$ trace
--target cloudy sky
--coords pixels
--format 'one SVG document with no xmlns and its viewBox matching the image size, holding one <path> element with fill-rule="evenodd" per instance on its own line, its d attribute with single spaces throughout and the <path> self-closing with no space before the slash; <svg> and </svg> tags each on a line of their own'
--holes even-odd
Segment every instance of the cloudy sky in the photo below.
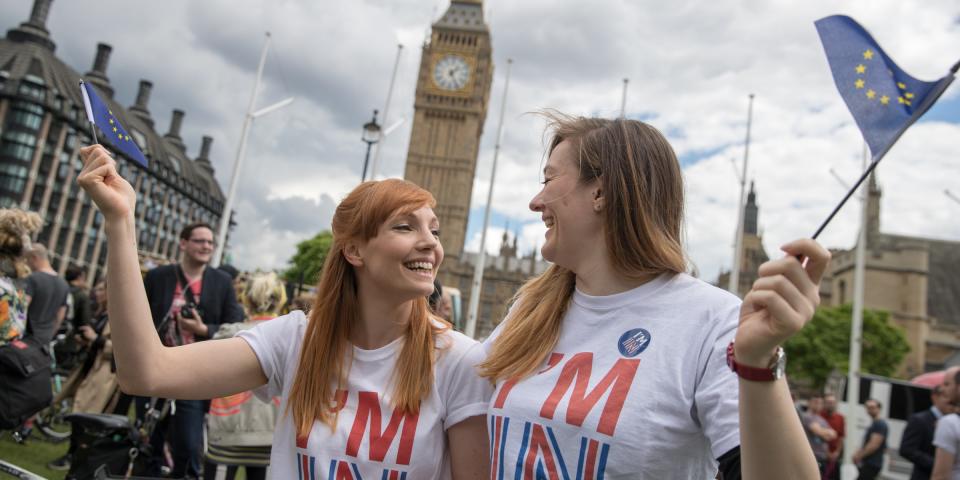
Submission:
<svg viewBox="0 0 960 480">
<path fill-rule="evenodd" d="M 682 1 L 670 2 L 598 0 L 589 2 L 489 0 L 483 3 L 491 31 L 496 72 L 475 182 L 467 250 L 478 249 L 507 59 L 514 59 L 489 233 L 497 240 L 505 227 L 520 234 L 521 251 L 542 243 L 544 227 L 526 205 L 536 191 L 543 146 L 543 121 L 524 113 L 552 107 L 568 113 L 612 117 L 619 115 L 622 79 L 629 78 L 626 116 L 650 122 L 668 136 L 683 164 L 687 189 L 686 241 L 692 264 L 709 281 L 731 263 L 739 185 L 732 160 L 743 161 L 748 94 L 755 93 L 748 177 L 756 183 L 764 243 L 772 257 L 786 240 L 810 235 L 845 192 L 829 172 L 831 168 L 852 183 L 860 171 L 861 137 L 835 87 L 812 22 L 828 14 L 845 13 L 860 21 L 904 70 L 925 81 L 941 77 L 960 56 L 960 4 L 952 0 L 885 0 L 846 2 L 822 1 Z M 190 156 L 196 155 L 202 134 L 215 137 L 212 157 L 218 178 L 226 191 L 265 31 L 273 35 L 258 107 L 294 96 L 293 105 L 258 119 L 253 127 L 235 204 L 239 225 L 233 237 L 235 263 L 244 269 L 284 267 L 297 242 L 327 228 L 335 205 L 359 180 L 365 148 L 359 135 L 373 108 L 383 109 L 398 43 L 404 45 L 388 122 L 406 119 L 383 143 L 381 176 L 402 176 L 413 111 L 413 95 L 422 44 L 431 24 L 448 8 L 449 0 L 309 1 L 258 1 L 226 0 L 149 2 L 57 0 L 47 22 L 61 59 L 83 73 L 91 68 L 97 41 L 114 46 L 108 72 L 120 103 L 132 104 L 141 77 L 155 83 L 149 107 L 162 134 L 175 107 L 186 111 L 183 132 Z M 943 194 L 946 188 L 960 195 L 960 87 L 955 84 L 925 118 L 905 134 L 878 169 L 883 192 L 881 229 L 888 232 L 960 241 L 960 205 Z M 820 238 L 826 246 L 848 248 L 854 241 L 858 213 L 850 203 Z M 31 0 L 0 2 L 0 28 L 9 29 L 29 17 Z"/>
</svg>

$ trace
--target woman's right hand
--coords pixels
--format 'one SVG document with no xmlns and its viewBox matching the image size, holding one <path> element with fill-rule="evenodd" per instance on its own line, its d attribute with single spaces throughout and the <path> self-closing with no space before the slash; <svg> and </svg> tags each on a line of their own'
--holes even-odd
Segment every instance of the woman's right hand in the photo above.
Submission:
<svg viewBox="0 0 960 480">
<path fill-rule="evenodd" d="M 136 194 L 133 188 L 117 171 L 116 162 L 102 145 L 97 144 L 81 148 L 80 155 L 84 166 L 77 180 L 80 185 L 92 199 L 107 220 L 122 220 L 132 215 L 135 208 Z"/>
</svg>

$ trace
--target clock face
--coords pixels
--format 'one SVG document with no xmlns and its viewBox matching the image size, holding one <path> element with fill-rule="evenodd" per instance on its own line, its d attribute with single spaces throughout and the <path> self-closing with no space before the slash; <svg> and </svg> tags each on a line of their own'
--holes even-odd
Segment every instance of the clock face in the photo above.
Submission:
<svg viewBox="0 0 960 480">
<path fill-rule="evenodd" d="M 434 66 L 433 77 L 433 81 L 439 88 L 452 91 L 461 89 L 466 85 L 470 75 L 470 68 L 466 61 L 461 57 L 456 55 L 446 55 L 438 60 Z"/>
</svg>

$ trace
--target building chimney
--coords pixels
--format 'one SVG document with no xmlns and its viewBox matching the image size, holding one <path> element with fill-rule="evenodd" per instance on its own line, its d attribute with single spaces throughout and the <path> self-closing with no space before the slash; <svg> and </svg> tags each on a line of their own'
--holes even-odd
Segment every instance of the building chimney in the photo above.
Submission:
<svg viewBox="0 0 960 480">
<path fill-rule="evenodd" d="M 97 51 L 91 71 L 87 72 L 85 76 L 89 82 L 99 87 L 107 95 L 112 99 L 114 91 L 106 74 L 107 69 L 112 48 L 110 45 L 103 43 L 97 43 Z"/>
<path fill-rule="evenodd" d="M 173 110 L 169 131 L 163 136 L 175 145 L 179 147 L 181 151 L 185 151 L 186 148 L 180 136 L 180 130 L 185 113 L 180 109 Z"/>
<path fill-rule="evenodd" d="M 46 22 L 52 2 L 52 0 L 35 0 L 31 12 L 30 19 L 28 23 L 34 26 L 46 30 L 45 26 Z"/>
<path fill-rule="evenodd" d="M 206 135 L 202 137 L 202 144 L 199 156 L 195 160 L 198 166 L 202 169 L 208 172 L 212 180 L 214 177 L 214 169 L 210 160 L 209 156 L 213 140 L 213 138 Z"/>
<path fill-rule="evenodd" d="M 110 55 L 112 51 L 112 47 L 108 44 L 102 43 L 97 43 L 97 51 L 91 73 L 99 73 L 105 75 L 109 60 Z"/>
<path fill-rule="evenodd" d="M 53 0 L 34 0 L 29 20 L 20 24 L 18 28 L 12 29 L 7 32 L 7 38 L 16 42 L 29 42 L 39 44 L 47 48 L 52 51 L 55 50 L 55 44 L 50 38 L 49 33 L 45 26 L 51 5 Z"/>
<path fill-rule="evenodd" d="M 198 158 L 201 159 L 209 159 L 209 155 L 213 140 L 213 138 L 206 135 L 202 137 L 202 144 L 200 154 Z"/>
<path fill-rule="evenodd" d="M 152 127 L 153 125 L 153 120 L 148 109 L 149 98 L 152 90 L 152 83 L 148 80 L 142 79 L 139 84 L 135 104 L 130 107 L 130 112 Z"/>
</svg>

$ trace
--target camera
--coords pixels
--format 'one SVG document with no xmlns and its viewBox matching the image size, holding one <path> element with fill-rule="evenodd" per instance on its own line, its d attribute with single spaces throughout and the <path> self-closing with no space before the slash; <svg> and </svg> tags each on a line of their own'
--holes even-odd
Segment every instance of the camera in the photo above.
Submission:
<svg viewBox="0 0 960 480">
<path fill-rule="evenodd" d="M 193 319 L 195 318 L 195 312 L 198 312 L 199 308 L 195 303 L 191 301 L 187 301 L 180 309 L 180 315 L 182 318 Z"/>
</svg>

